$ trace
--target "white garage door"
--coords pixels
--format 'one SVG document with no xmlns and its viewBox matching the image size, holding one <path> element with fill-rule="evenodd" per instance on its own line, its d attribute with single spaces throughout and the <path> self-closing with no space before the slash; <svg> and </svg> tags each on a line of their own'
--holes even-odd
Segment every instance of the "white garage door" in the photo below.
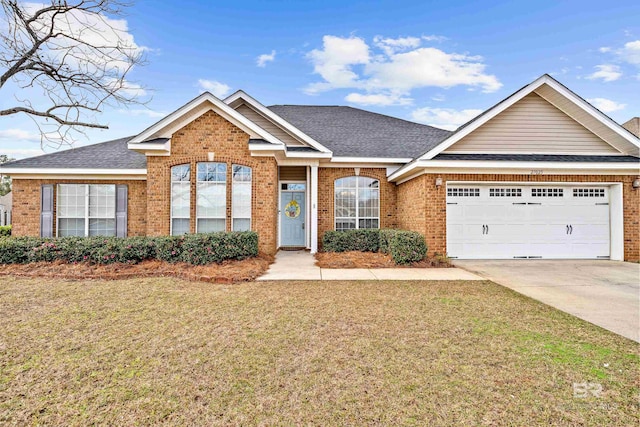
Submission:
<svg viewBox="0 0 640 427">
<path fill-rule="evenodd" d="M 610 233 L 609 192 L 607 187 L 535 185 L 481 185 L 467 184 L 461 185 L 447 184 L 447 252 L 450 257 L 476 259 L 541 258 L 608 258 L 610 254 Z"/>
</svg>

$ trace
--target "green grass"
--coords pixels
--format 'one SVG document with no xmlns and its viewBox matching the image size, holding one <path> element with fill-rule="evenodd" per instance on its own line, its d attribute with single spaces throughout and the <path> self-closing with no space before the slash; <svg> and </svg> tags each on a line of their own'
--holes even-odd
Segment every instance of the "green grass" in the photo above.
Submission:
<svg viewBox="0 0 640 427">
<path fill-rule="evenodd" d="M 0 424 L 117 425 L 181 424 L 195 425 L 639 425 L 640 353 L 637 344 L 489 282 L 266 282 L 235 285 L 215 285 L 164 278 L 117 281 L 56 281 L 4 278 L 0 279 Z M 573 397 L 573 383 L 600 383 L 603 388 L 602 396 L 579 399 Z"/>
</svg>

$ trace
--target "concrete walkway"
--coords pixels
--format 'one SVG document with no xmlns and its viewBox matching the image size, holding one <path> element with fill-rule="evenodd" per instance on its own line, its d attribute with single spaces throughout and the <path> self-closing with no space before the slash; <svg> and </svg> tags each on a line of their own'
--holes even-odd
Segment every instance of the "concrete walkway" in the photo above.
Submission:
<svg viewBox="0 0 640 427">
<path fill-rule="evenodd" d="M 518 292 L 635 341 L 640 341 L 640 264 L 602 260 L 456 260 L 454 264 Z"/>
<path fill-rule="evenodd" d="M 264 275 L 257 279 L 261 281 L 278 280 L 386 280 L 484 280 L 481 276 L 457 268 L 394 268 L 372 269 L 324 269 L 316 266 L 314 256 L 305 251 L 278 251 L 275 261 Z"/>
</svg>

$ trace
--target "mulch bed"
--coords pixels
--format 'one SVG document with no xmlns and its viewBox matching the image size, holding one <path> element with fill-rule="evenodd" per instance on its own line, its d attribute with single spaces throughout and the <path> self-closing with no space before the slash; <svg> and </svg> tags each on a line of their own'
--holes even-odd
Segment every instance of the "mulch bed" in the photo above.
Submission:
<svg viewBox="0 0 640 427">
<path fill-rule="evenodd" d="M 353 251 L 347 252 L 323 252 L 315 254 L 316 260 L 316 265 L 322 268 L 419 268 L 448 268 L 452 267 L 451 263 L 445 259 L 436 258 L 428 259 L 418 262 L 406 265 L 397 265 L 389 254 Z"/>
<path fill-rule="evenodd" d="M 59 261 L 53 262 L 41 262 L 25 264 L 12 264 L 0 265 L 0 276 L 7 276 L 41 278 L 56 278 L 78 280 L 96 279 L 103 280 L 117 280 L 148 277 L 174 277 L 187 280 L 220 283 L 230 283 L 251 281 L 262 275 L 273 261 L 273 257 L 261 253 L 258 257 L 241 260 L 231 260 L 218 264 L 211 264 L 199 266 L 183 263 L 172 263 L 156 260 L 150 260 L 135 264 L 125 264 L 119 263 L 104 265 L 100 265 L 84 263 L 70 264 Z"/>
</svg>

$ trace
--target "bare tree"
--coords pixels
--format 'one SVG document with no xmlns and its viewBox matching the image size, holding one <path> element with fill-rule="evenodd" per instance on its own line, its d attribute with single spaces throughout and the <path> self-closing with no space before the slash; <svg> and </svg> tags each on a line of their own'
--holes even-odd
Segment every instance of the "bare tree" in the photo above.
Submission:
<svg viewBox="0 0 640 427">
<path fill-rule="evenodd" d="M 0 117 L 23 113 L 32 118 L 40 130 L 42 141 L 59 145 L 74 141 L 71 131 L 83 133 L 86 128 L 108 129 L 107 125 L 98 121 L 96 116 L 107 106 L 120 106 L 140 103 L 145 94 L 144 88 L 125 79 L 133 67 L 145 63 L 145 49 L 137 45 L 127 30 L 126 21 L 119 19 L 126 4 L 116 0 L 52 0 L 46 4 L 29 3 L 12 0 L 0 0 L 0 92 L 6 100 L 11 92 L 15 100 L 15 106 L 0 110 Z"/>
</svg>

